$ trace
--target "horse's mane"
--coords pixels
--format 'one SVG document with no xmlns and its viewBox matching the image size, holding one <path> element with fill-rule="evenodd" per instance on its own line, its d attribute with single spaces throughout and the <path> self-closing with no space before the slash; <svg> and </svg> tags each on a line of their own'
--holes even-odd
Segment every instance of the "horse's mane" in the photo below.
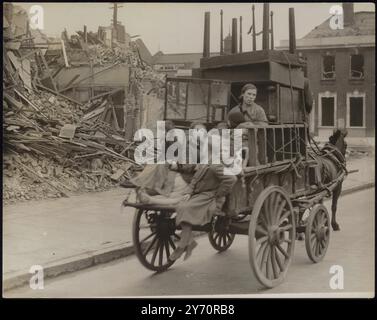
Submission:
<svg viewBox="0 0 377 320">
<path fill-rule="evenodd" d="M 332 136 L 329 137 L 329 142 L 333 145 L 335 145 L 337 141 L 338 140 L 341 133 L 341 132 L 339 129 L 335 131 Z"/>
</svg>

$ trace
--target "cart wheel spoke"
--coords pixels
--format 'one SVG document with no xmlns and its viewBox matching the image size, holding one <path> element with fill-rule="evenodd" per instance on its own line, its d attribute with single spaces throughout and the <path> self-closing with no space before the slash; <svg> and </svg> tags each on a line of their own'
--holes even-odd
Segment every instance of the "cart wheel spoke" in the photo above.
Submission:
<svg viewBox="0 0 377 320">
<path fill-rule="evenodd" d="M 268 254 L 269 254 L 270 247 L 268 243 L 267 244 L 264 249 L 263 252 L 261 262 L 260 268 L 262 271 L 265 266 L 266 266 Z"/>
<path fill-rule="evenodd" d="M 268 212 L 266 209 L 266 203 L 264 203 L 262 209 L 262 214 L 263 214 L 265 219 L 268 226 L 272 225 L 272 224 L 269 213 Z"/>
<path fill-rule="evenodd" d="M 261 245 L 265 242 L 267 242 L 268 238 L 268 236 L 264 236 L 260 238 L 256 241 L 256 245 L 258 245 L 256 246 Z"/>
<path fill-rule="evenodd" d="M 154 232 L 153 232 L 146 237 L 142 240 L 141 239 L 140 243 L 144 243 L 145 241 L 149 239 L 153 236 L 156 235 L 156 231 Z"/>
<path fill-rule="evenodd" d="M 260 266 L 262 265 L 263 259 L 264 258 L 260 259 L 262 256 L 263 258 L 264 251 L 265 251 L 268 244 L 268 242 L 266 241 L 262 243 L 259 248 L 256 256 L 256 259 Z"/>
<path fill-rule="evenodd" d="M 166 255 L 167 259 L 168 259 L 170 255 L 169 242 L 167 239 L 164 243 L 165 245 Z"/>
<path fill-rule="evenodd" d="M 154 266 L 155 262 L 157 255 L 158 252 L 160 247 L 160 242 L 159 238 L 156 247 L 155 245 L 155 250 L 154 250 L 151 262 L 152 266 L 153 264 Z"/>
<path fill-rule="evenodd" d="M 280 271 L 284 271 L 284 268 L 279 255 L 277 251 L 276 247 L 274 247 L 274 255 L 276 259 L 278 265 L 280 269 Z"/>
<path fill-rule="evenodd" d="M 277 264 L 276 257 L 275 247 L 273 246 L 271 250 L 271 257 L 272 267 L 275 280 L 277 277 L 278 279 L 279 271 L 278 273 L 278 268 Z"/>
<path fill-rule="evenodd" d="M 268 223 L 264 215 L 262 213 L 258 218 L 258 225 L 265 229 L 266 231 L 268 227 Z"/>
<path fill-rule="evenodd" d="M 271 246 L 268 247 L 270 248 L 267 258 L 267 265 L 266 274 L 268 279 L 273 279 L 272 261 L 271 252 Z"/>
<path fill-rule="evenodd" d="M 164 242 L 162 241 L 160 241 L 159 256 L 159 266 L 162 266 L 163 264 L 163 260 L 164 246 Z"/>
<path fill-rule="evenodd" d="M 256 227 L 256 231 L 264 235 L 267 235 L 268 234 L 267 230 L 263 228 L 259 225 Z"/>
<path fill-rule="evenodd" d="M 144 256 L 148 256 L 147 255 L 152 248 L 156 242 L 158 238 L 159 237 L 155 236 L 152 241 L 151 241 L 146 249 L 143 253 Z"/>
<path fill-rule="evenodd" d="M 290 258 L 289 257 L 288 253 L 284 250 L 280 244 L 277 244 L 276 246 L 279 251 L 283 254 L 286 259 Z"/>
<path fill-rule="evenodd" d="M 285 199 L 283 199 L 278 207 L 276 213 L 278 223 L 279 222 L 280 222 L 279 224 L 285 220 L 285 219 L 289 217 L 290 213 L 288 209 L 287 211 L 288 213 L 285 217 L 284 210 L 284 209 L 287 203 Z"/>
<path fill-rule="evenodd" d="M 173 249 L 174 251 L 176 248 L 176 246 L 174 242 L 170 236 L 168 239 L 168 241 L 170 245 Z"/>
<path fill-rule="evenodd" d="M 279 214 L 279 205 L 281 202 L 281 198 L 280 194 L 276 193 L 275 199 L 273 205 L 274 222 L 274 223 L 278 223 L 280 217 Z"/>
<path fill-rule="evenodd" d="M 318 256 L 319 254 L 319 241 L 316 241 L 315 244 L 315 255 Z"/>
<path fill-rule="evenodd" d="M 283 209 L 282 214 L 279 220 L 278 225 L 281 225 L 284 221 L 285 220 L 291 215 L 291 212 L 288 210 L 284 211 Z"/>
<path fill-rule="evenodd" d="M 265 274 L 268 279 L 272 279 L 270 277 L 270 258 L 271 246 L 269 245 L 268 244 L 267 249 L 265 265 Z"/>
<path fill-rule="evenodd" d="M 268 199 L 267 197 L 267 205 L 269 213 L 270 220 L 273 225 L 275 222 L 275 217 L 276 219 L 274 208 L 276 196 L 276 194 L 272 193 Z"/>
</svg>

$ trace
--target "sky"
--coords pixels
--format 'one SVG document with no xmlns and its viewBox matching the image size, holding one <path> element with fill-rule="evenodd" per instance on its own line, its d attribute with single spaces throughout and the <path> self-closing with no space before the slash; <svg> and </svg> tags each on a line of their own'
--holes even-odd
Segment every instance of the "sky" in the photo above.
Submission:
<svg viewBox="0 0 377 320">
<path fill-rule="evenodd" d="M 152 54 L 160 50 L 166 53 L 179 53 L 202 52 L 203 48 L 204 11 L 211 12 L 210 34 L 211 44 L 211 52 L 219 52 L 220 46 L 220 8 L 224 13 L 224 38 L 230 30 L 232 18 L 238 18 L 242 15 L 243 23 L 243 51 L 251 51 L 251 35 L 246 35 L 252 23 L 252 2 L 248 3 L 122 3 L 118 11 L 118 19 L 126 28 L 126 32 L 133 36 L 139 34 Z M 112 3 L 17 3 L 28 11 L 32 5 L 42 5 L 44 12 L 44 33 L 50 36 L 59 36 L 66 27 L 69 35 L 75 34 L 77 30 L 82 30 L 85 24 L 89 31 L 97 32 L 99 26 L 110 26 L 112 18 Z M 335 3 L 270 3 L 270 9 L 273 13 L 274 21 L 274 32 L 275 46 L 279 45 L 281 40 L 288 39 L 288 15 L 289 7 L 293 7 L 295 11 L 296 38 L 302 38 L 315 27 L 330 17 L 330 7 L 341 3 Z M 256 29 L 257 33 L 262 30 L 262 21 L 263 3 L 255 3 Z M 375 11 L 374 3 L 354 3 L 355 11 Z M 261 47 L 262 36 L 258 36 L 257 41 L 257 50 Z"/>
</svg>

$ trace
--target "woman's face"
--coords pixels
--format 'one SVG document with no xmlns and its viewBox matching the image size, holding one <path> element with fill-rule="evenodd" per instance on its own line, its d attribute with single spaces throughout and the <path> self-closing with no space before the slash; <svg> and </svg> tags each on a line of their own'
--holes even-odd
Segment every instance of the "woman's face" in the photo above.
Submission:
<svg viewBox="0 0 377 320">
<path fill-rule="evenodd" d="M 257 93 L 257 90 L 255 89 L 249 89 L 245 91 L 243 95 L 243 101 L 246 105 L 250 105 L 255 101 Z"/>
</svg>

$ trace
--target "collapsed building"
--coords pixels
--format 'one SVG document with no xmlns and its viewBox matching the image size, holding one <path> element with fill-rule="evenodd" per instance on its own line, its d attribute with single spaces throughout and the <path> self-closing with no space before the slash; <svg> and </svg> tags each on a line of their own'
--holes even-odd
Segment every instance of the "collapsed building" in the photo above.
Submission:
<svg viewBox="0 0 377 320">
<path fill-rule="evenodd" d="M 5 202 L 52 197 L 68 196 L 79 191 L 102 190 L 115 186 L 124 179 L 129 178 L 140 166 L 133 161 L 134 134 L 140 127 L 151 126 L 162 117 L 162 106 L 164 77 L 154 72 L 149 64 L 140 55 L 138 42 L 134 42 L 117 20 L 111 27 L 99 27 L 97 32 L 88 31 L 86 27 L 70 36 L 65 29 L 60 39 L 48 37 L 39 30 L 30 29 L 27 12 L 19 6 L 4 3 L 3 20 L 4 47 L 3 52 L 3 196 Z"/>
</svg>

